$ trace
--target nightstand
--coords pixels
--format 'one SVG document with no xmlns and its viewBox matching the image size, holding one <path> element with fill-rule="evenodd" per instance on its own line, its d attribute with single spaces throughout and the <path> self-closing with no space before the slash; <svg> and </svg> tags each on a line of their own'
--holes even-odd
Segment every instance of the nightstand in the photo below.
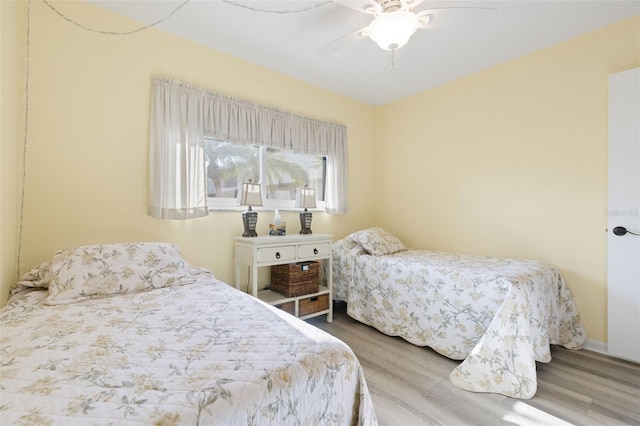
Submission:
<svg viewBox="0 0 640 426">
<path fill-rule="evenodd" d="M 235 284 L 237 289 L 241 288 L 240 276 L 242 267 L 249 267 L 249 290 L 250 294 L 269 304 L 279 306 L 293 303 L 293 315 L 300 318 L 305 319 L 325 314 L 327 315 L 327 322 L 332 322 L 333 316 L 331 251 L 332 235 L 326 234 L 311 234 L 307 235 L 240 237 L 235 237 Z M 295 297 L 287 297 L 270 290 L 258 291 L 258 268 L 270 266 L 301 262 L 314 261 L 328 262 L 326 281 L 326 285 L 320 285 L 319 292 Z M 313 307 L 320 301 L 325 302 L 328 298 L 328 308 L 315 311 Z"/>
</svg>

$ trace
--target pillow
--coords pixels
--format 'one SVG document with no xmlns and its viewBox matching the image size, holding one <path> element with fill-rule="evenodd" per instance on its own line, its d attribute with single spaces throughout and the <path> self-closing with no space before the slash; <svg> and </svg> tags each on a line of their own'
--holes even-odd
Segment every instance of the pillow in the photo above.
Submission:
<svg viewBox="0 0 640 426">
<path fill-rule="evenodd" d="M 194 281 L 189 279 L 189 265 L 181 256 L 179 248 L 175 245 L 163 243 L 127 243 L 121 244 L 91 245 L 68 249 L 57 252 L 51 260 L 49 270 L 50 274 L 49 293 L 45 302 L 50 305 L 65 304 L 95 298 L 184 284 Z"/>
<path fill-rule="evenodd" d="M 49 271 L 50 261 L 45 261 L 20 277 L 13 285 L 11 289 L 9 299 L 27 290 L 31 290 L 38 289 L 45 290 L 48 288 L 51 276 Z"/>
<path fill-rule="evenodd" d="M 388 232 L 378 227 L 375 227 L 353 233 L 348 237 L 362 246 L 369 254 L 378 256 L 382 255 L 395 253 L 400 251 L 407 250 L 407 247 L 397 238 Z"/>
</svg>

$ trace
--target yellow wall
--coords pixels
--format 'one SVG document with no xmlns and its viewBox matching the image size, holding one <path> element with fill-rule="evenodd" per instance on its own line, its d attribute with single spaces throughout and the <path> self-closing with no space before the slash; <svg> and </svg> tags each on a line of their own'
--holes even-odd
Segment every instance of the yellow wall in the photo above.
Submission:
<svg viewBox="0 0 640 426">
<path fill-rule="evenodd" d="M 7 298 L 9 285 L 16 279 L 16 252 L 18 183 L 19 141 L 23 140 L 22 112 L 24 108 L 25 22 L 24 6 L 14 2 L 0 2 L 0 56 L 2 60 L 0 64 L 0 223 L 0 288 L 0 306 L 4 305 Z"/>
<path fill-rule="evenodd" d="M 88 32 L 68 23 L 41 2 L 32 2 L 30 41 L 30 97 L 28 161 L 22 248 L 21 273 L 49 258 L 56 249 L 86 244 L 132 241 L 166 241 L 178 244 L 187 260 L 194 264 L 212 269 L 221 280 L 233 282 L 233 238 L 242 234 L 241 212 L 212 212 L 208 217 L 189 221 L 172 221 L 153 219 L 148 216 L 148 135 L 151 82 L 153 76 L 164 75 L 189 82 L 232 96 L 247 99 L 309 117 L 341 123 L 348 127 L 351 190 L 364 190 L 364 197 L 351 199 L 348 215 L 314 214 L 313 232 L 332 233 L 338 238 L 356 228 L 373 225 L 373 210 L 363 200 L 371 196 L 373 190 L 367 183 L 373 179 L 371 144 L 373 139 L 373 108 L 349 99 L 152 28 L 130 36 L 109 36 Z M 89 27 L 123 31 L 135 28 L 140 24 L 82 2 L 55 2 L 55 6 L 67 16 Z M 258 232 L 265 232 L 273 212 L 259 214 Z M 293 231 L 297 231 L 298 215 L 294 212 L 282 212 Z M 3 276 L 2 295 L 6 294 L 10 284 Z M 15 42 L 24 45 L 24 38 Z"/>
<path fill-rule="evenodd" d="M 440 250 L 543 260 L 559 267 L 573 293 L 591 339 L 606 342 L 607 295 L 606 276 L 607 134 L 608 75 L 640 65 L 640 17 L 635 17 L 378 109 L 376 113 L 377 133 L 376 149 L 377 223 L 393 232 L 410 246 Z M 414 187 L 418 196 L 409 192 L 410 185 Z"/>
<path fill-rule="evenodd" d="M 166 75 L 233 96 L 248 99 L 309 117 L 343 123 L 348 127 L 351 196 L 349 214 L 341 216 L 314 214 L 314 232 L 333 233 L 337 239 L 355 230 L 375 225 L 390 229 L 410 246 L 442 250 L 539 259 L 556 264 L 567 278 L 592 339 L 606 342 L 606 235 L 607 75 L 640 65 L 640 18 L 628 20 L 384 107 L 373 108 L 154 29 L 121 38 L 90 33 L 64 21 L 41 2 L 32 2 L 29 136 L 21 273 L 49 257 L 56 249 L 78 245 L 122 241 L 166 241 L 178 243 L 189 262 L 213 269 L 221 280 L 232 281 L 233 238 L 243 232 L 239 212 L 213 212 L 209 217 L 188 221 L 166 221 L 148 218 L 148 116 L 152 76 Z M 26 3 L 0 2 L 2 23 L 2 182 L 1 293 L 3 302 L 15 272 L 15 219 L 20 175 L 22 88 Z M 82 2 L 55 2 L 64 14 L 90 27 L 125 31 L 139 24 Z M 261 213 L 258 230 L 265 230 L 272 213 Z M 419 183 L 419 200 L 411 197 L 407 187 Z M 284 212 L 285 221 L 297 223 L 297 213 Z M 19 88 L 7 92 L 7 81 Z"/>
</svg>

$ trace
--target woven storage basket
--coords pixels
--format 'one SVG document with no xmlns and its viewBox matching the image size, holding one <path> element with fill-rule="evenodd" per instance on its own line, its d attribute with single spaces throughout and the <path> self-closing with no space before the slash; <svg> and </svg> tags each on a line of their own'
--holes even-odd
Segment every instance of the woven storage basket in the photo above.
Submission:
<svg viewBox="0 0 640 426">
<path fill-rule="evenodd" d="M 328 293 L 323 295 L 317 296 L 299 300 L 299 316 L 303 316 L 318 312 L 329 309 L 329 297 Z"/>
<path fill-rule="evenodd" d="M 287 302 L 280 304 L 274 305 L 275 307 L 284 311 L 292 315 L 296 314 L 295 313 L 295 302 L 293 301 L 289 301 L 291 302 Z"/>
<path fill-rule="evenodd" d="M 294 297 L 319 292 L 319 262 L 302 262 L 302 263 L 279 265 L 275 265 L 271 267 L 271 290 L 289 297 Z"/>
</svg>

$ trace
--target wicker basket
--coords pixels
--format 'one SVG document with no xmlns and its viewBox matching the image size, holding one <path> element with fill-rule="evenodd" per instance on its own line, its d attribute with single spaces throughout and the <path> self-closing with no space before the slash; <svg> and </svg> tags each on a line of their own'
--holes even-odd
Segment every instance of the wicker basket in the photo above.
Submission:
<svg viewBox="0 0 640 426">
<path fill-rule="evenodd" d="M 322 295 L 299 300 L 299 316 L 303 316 L 311 314 L 329 309 L 329 294 L 324 294 Z"/>
<path fill-rule="evenodd" d="M 280 304 L 274 305 L 275 307 L 284 311 L 292 315 L 296 314 L 295 313 L 295 304 L 294 300 L 289 302 L 282 303 Z"/>
<path fill-rule="evenodd" d="M 288 297 L 295 297 L 308 294 L 317 293 L 319 290 L 319 262 L 302 262 L 302 263 L 279 265 L 275 265 L 271 267 L 271 290 Z"/>
</svg>

